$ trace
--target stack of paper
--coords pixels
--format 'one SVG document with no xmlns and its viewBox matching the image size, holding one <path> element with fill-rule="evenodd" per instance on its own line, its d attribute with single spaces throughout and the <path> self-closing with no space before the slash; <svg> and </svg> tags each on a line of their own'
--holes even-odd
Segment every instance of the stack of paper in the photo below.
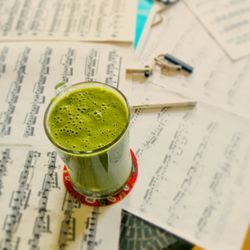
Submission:
<svg viewBox="0 0 250 250">
<path fill-rule="evenodd" d="M 183 2 L 179 2 L 162 13 L 163 21 L 157 26 L 151 27 L 152 21 L 159 12 L 159 6 L 154 6 L 136 52 L 140 65 L 150 65 L 157 55 L 169 53 L 193 66 L 194 70 L 192 74 L 186 74 L 161 71 L 160 67 L 155 67 L 152 76 L 146 79 L 143 84 L 134 79 L 132 96 L 135 103 L 146 97 L 143 101 L 152 101 L 154 93 L 152 89 L 157 90 L 157 99 L 160 103 L 164 97 L 171 102 L 175 99 L 181 102 L 187 98 L 198 101 L 196 107 L 192 109 L 183 107 L 182 109 L 165 108 L 153 110 L 137 110 L 132 119 L 132 144 L 140 164 L 141 173 L 136 187 L 133 193 L 126 202 L 127 210 L 171 232 L 197 244 L 207 249 L 241 249 L 249 223 L 249 182 L 248 184 L 250 160 L 249 156 L 250 144 L 249 79 L 249 56 L 233 63 L 188 7 L 193 6 L 195 2 L 197 8 L 203 7 L 209 9 L 209 13 L 204 11 L 200 17 L 205 19 L 213 13 L 222 15 L 224 3 L 219 2 L 190 1 L 188 6 Z M 242 5 L 249 6 L 242 0 L 240 4 L 231 4 L 230 9 L 233 14 L 233 7 L 242 9 Z M 237 56 L 241 58 L 242 46 L 238 45 Z M 140 92 L 145 92 L 145 96 L 137 98 Z M 218 5 L 218 11 L 214 12 L 211 8 Z M 236 49 L 231 53 L 236 55 Z M 245 50 L 245 55 L 249 52 Z"/>
<path fill-rule="evenodd" d="M 119 249 L 119 233 L 121 217 L 121 203 L 107 208 L 94 208 L 82 205 L 71 197 L 65 190 L 62 178 L 64 165 L 46 138 L 43 127 L 43 118 L 45 109 L 50 100 L 55 94 L 55 85 L 60 82 L 74 83 L 84 81 L 99 81 L 117 87 L 127 95 L 131 94 L 129 81 L 125 81 L 125 66 L 130 59 L 133 48 L 132 42 L 134 37 L 136 10 L 136 1 L 113 0 L 103 1 L 90 1 L 69 0 L 61 1 L 46 1 L 12 0 L 10 1 L 1 1 L 0 6 L 0 74 L 0 204 L 1 211 L 0 220 L 0 249 Z M 115 44 L 81 43 L 76 41 L 111 41 L 120 42 Z"/>
<path fill-rule="evenodd" d="M 162 228 L 206 249 L 241 249 L 249 222 L 250 204 L 249 200 L 250 156 L 250 99 L 248 83 L 250 79 L 249 36 L 247 28 L 250 5 L 247 1 L 204 1 L 198 0 L 180 1 L 162 12 L 162 22 L 151 28 L 152 21 L 159 12 L 159 6 L 155 5 L 151 12 L 145 30 L 134 54 L 133 45 L 137 0 L 95 0 L 91 1 L 69 0 L 52 1 L 36 0 L 0 1 L 0 204 L 0 249 L 118 249 L 121 210 L 124 209 Z M 110 207 L 94 208 L 82 205 L 66 192 L 62 181 L 63 163 L 46 138 L 43 128 L 43 117 L 46 106 L 55 93 L 54 86 L 61 81 L 72 83 L 84 81 L 100 81 L 119 88 L 128 98 L 132 105 L 152 105 L 193 101 L 197 102 L 196 107 L 171 108 L 164 104 L 161 108 L 133 110 L 130 124 L 131 144 L 139 163 L 139 175 L 134 189 L 123 201 Z M 193 74 L 163 72 L 157 65 L 153 69 L 153 74 L 147 78 L 142 75 L 125 75 L 126 69 L 134 65 L 141 67 L 152 66 L 155 57 L 166 52 L 194 66 Z"/>
</svg>

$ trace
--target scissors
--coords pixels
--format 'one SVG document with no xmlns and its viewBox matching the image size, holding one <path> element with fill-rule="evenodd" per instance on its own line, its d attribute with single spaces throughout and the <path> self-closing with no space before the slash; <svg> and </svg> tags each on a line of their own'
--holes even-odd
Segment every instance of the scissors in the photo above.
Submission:
<svg viewBox="0 0 250 250">
<path fill-rule="evenodd" d="M 179 1 L 177 0 L 156 0 L 154 1 L 160 5 L 160 8 L 156 13 L 152 21 L 151 27 L 153 27 L 157 25 L 163 21 L 162 12 L 163 12 L 171 5 Z"/>
</svg>

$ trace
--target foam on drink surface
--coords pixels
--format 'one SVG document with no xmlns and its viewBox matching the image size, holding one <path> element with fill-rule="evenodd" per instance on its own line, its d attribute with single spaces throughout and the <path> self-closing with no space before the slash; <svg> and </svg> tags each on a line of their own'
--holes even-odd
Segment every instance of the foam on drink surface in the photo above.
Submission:
<svg viewBox="0 0 250 250">
<path fill-rule="evenodd" d="M 71 150 L 82 151 L 92 151 L 103 147 L 108 144 L 112 143 L 124 130 L 128 119 L 128 110 L 124 103 L 118 95 L 109 90 L 96 87 L 88 87 L 73 91 L 65 95 L 60 99 L 56 103 L 49 115 L 49 122 L 50 133 L 55 142 L 64 148 Z"/>
</svg>

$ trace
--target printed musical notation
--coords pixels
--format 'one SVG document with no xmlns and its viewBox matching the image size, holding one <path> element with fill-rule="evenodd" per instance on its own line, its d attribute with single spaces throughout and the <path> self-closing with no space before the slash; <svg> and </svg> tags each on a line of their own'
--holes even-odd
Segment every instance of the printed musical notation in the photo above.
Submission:
<svg viewBox="0 0 250 250">
<path fill-rule="evenodd" d="M 22 84 L 26 70 L 28 60 L 29 52 L 30 54 L 30 49 L 26 47 L 22 52 L 21 56 L 19 57 L 17 62 L 16 77 L 9 87 L 9 90 L 6 97 L 6 103 L 7 105 L 5 113 L 1 113 L 1 125 L 0 135 L 2 136 L 6 135 L 10 135 L 11 131 L 11 127 L 10 125 L 13 118 L 13 114 L 16 108 L 16 107 L 21 89 Z"/>
<path fill-rule="evenodd" d="M 137 53 L 138 59 L 142 65 L 151 65 L 155 57 L 160 54 L 169 53 L 193 66 L 194 68 L 193 73 L 188 75 L 170 72 L 163 72 L 158 66 L 154 70 L 154 74 L 144 81 L 144 85 L 155 85 L 159 88 L 165 89 L 164 96 L 168 96 L 166 90 L 178 93 L 176 99 L 180 99 L 180 95 L 199 101 L 205 102 L 246 117 L 250 117 L 248 84 L 250 75 L 250 58 L 245 58 L 236 62 L 232 62 L 228 56 L 223 51 L 195 17 L 183 1 L 179 1 L 174 7 L 163 13 L 164 17 L 163 22 L 158 26 L 153 29 L 149 29 L 150 21 L 139 43 Z M 205 6 L 212 6 L 212 3 L 206 3 Z M 138 88 L 142 87 L 137 83 Z M 149 88 L 149 93 L 153 95 Z M 185 22 L 181 21 L 185 19 Z"/>
<path fill-rule="evenodd" d="M 97 240 L 96 239 L 97 228 L 98 218 L 100 213 L 99 212 L 99 208 L 94 208 L 91 213 L 90 217 L 87 218 L 86 224 L 86 228 L 87 232 L 85 238 L 84 237 L 84 242 L 86 242 L 88 246 L 88 250 L 93 250 L 98 244 Z"/>
<path fill-rule="evenodd" d="M 40 197 L 37 216 L 35 217 L 35 221 L 33 229 L 33 236 L 29 241 L 29 243 L 32 249 L 38 249 L 39 247 L 39 242 L 42 233 L 52 233 L 52 232 L 50 228 L 50 216 L 48 212 L 47 206 L 50 192 L 52 188 L 59 188 L 58 183 L 58 176 L 56 171 L 55 173 L 56 165 L 56 160 L 57 156 L 56 152 L 48 152 L 47 156 L 49 157 L 48 162 L 48 170 L 44 177 L 41 190 L 38 192 L 38 196 Z"/>
<path fill-rule="evenodd" d="M 249 202 L 245 209 L 241 207 L 245 200 L 245 193 L 249 185 L 247 180 L 250 172 L 246 167 L 250 165 L 249 120 L 226 112 L 221 109 L 200 102 L 196 107 L 190 110 L 169 108 L 155 109 L 154 112 L 147 110 L 136 111 L 132 118 L 133 124 L 131 128 L 131 137 L 133 148 L 140 165 L 145 167 L 136 186 L 126 205 L 127 210 L 184 238 L 206 248 L 220 249 L 225 247 L 229 249 L 235 249 L 241 246 L 249 221 L 241 218 L 247 218 Z M 234 230 L 236 226 L 234 222 L 242 220 L 237 229 L 237 237 L 231 239 L 232 234 L 236 235 Z"/>
<path fill-rule="evenodd" d="M 86 249 L 104 250 L 108 248 L 117 249 L 118 245 L 121 210 L 120 206 L 115 206 L 106 211 L 105 208 L 94 208 L 82 205 L 68 194 L 63 186 L 62 174 L 63 164 L 57 155 L 57 153 L 48 146 L 44 147 L 22 146 L 10 146 L 0 146 L 0 165 L 4 173 L 1 177 L 1 186 L 0 205 L 1 209 L 0 220 L 1 229 L 0 234 L 0 249 L 20 250 L 23 249 L 75 249 L 88 250 Z M 111 226 L 117 230 L 109 232 L 107 230 L 107 225 Z"/>
<path fill-rule="evenodd" d="M 6 166 L 9 161 L 11 161 L 10 154 L 10 149 L 8 148 L 4 149 L 6 150 L 0 151 L 1 155 L 0 156 L 0 196 L 1 196 L 4 183 L 4 178 L 7 174 L 7 168 Z"/>
<path fill-rule="evenodd" d="M 83 249 L 95 249 L 102 250 L 118 248 L 121 209 L 119 205 L 113 207 L 107 211 L 101 208 L 97 209 L 81 205 L 66 193 L 62 179 L 63 164 L 46 139 L 43 127 L 43 116 L 48 103 L 55 93 L 55 85 L 60 82 L 75 83 L 85 81 L 99 81 L 117 87 L 129 96 L 130 82 L 125 80 L 125 66 L 131 52 L 130 47 L 122 45 L 95 44 L 94 48 L 91 44 L 42 42 L 14 43 L 2 43 L 0 47 L 0 85 L 5 86 L 0 93 L 0 137 L 1 141 L 0 150 L 0 207 L 2 212 L 0 216 L 1 233 L 0 240 L 0 249 Z M 108 224 L 113 230 L 106 230 Z"/>
<path fill-rule="evenodd" d="M 2 76 L 6 71 L 6 62 L 5 62 L 8 51 L 8 48 L 7 47 L 3 47 L 0 53 L 0 79 Z"/>
<path fill-rule="evenodd" d="M 40 144 L 46 140 L 43 132 L 43 116 L 46 107 L 51 98 L 55 95 L 55 87 L 57 83 L 64 81 L 64 82 L 75 83 L 85 81 L 99 81 L 117 87 L 128 96 L 130 92 L 130 82 L 122 80 L 125 78 L 124 68 L 129 57 L 129 48 L 125 46 L 95 45 L 95 47 L 88 43 L 81 44 L 69 43 L 56 45 L 52 43 L 11 43 L 0 45 L 0 64 L 4 70 L 1 71 L 0 84 L 5 86 L 0 94 L 0 136 L 2 143 L 14 143 L 18 141 L 25 144 Z"/>
<path fill-rule="evenodd" d="M 65 192 L 65 193 L 62 210 L 64 211 L 64 218 L 62 222 L 61 223 L 60 236 L 59 243 L 60 249 L 64 249 L 68 244 L 69 241 L 73 242 L 76 238 L 76 219 L 73 215 L 73 208 L 78 209 L 82 206 L 81 205 L 78 201 L 75 200 L 71 197 Z"/>
<path fill-rule="evenodd" d="M 55 40 L 110 41 L 114 41 L 133 42 L 134 36 L 137 1 L 133 0 L 132 1 L 118 0 L 94 0 L 90 1 L 86 0 L 54 0 L 50 1 L 38 0 L 11 0 L 7 2 L 2 1 L 0 7 L 1 22 L 0 27 L 0 34 L 1 40 Z"/>
<path fill-rule="evenodd" d="M 76 57 L 75 53 L 76 53 L 74 49 L 70 48 L 69 48 L 67 52 L 61 57 L 61 63 L 63 66 L 63 72 L 62 81 L 65 82 L 69 82 L 70 78 L 71 77 L 72 77 L 74 73 L 73 72 L 74 69 L 73 68 L 74 61 Z M 90 66 L 89 70 L 85 71 L 86 75 L 87 74 L 92 71 L 93 72 L 92 66 L 91 68 Z M 88 77 L 87 78 L 88 80 Z"/>
<path fill-rule="evenodd" d="M 42 59 L 40 63 L 41 64 L 41 68 L 38 81 L 35 84 L 33 90 L 34 97 L 33 98 L 30 111 L 27 113 L 24 121 L 26 125 L 24 133 L 24 137 L 26 138 L 30 136 L 34 136 L 35 131 L 35 126 L 40 107 L 41 105 L 45 103 L 46 98 L 44 94 L 43 94 L 47 79 L 48 76 L 50 72 L 50 63 L 52 52 L 52 48 L 47 47 L 43 55 Z"/>
<path fill-rule="evenodd" d="M 230 56 L 233 59 L 238 59 L 244 56 L 249 55 L 250 51 L 250 35 L 248 27 L 249 21 L 250 3 L 247 1 L 229 1 L 223 0 L 219 2 L 206 2 L 199 0 L 186 1 L 186 2 L 203 23 L 205 26 Z"/>
<path fill-rule="evenodd" d="M 23 169 L 20 173 L 19 178 L 17 178 L 18 183 L 17 185 L 17 189 L 12 191 L 10 196 L 9 207 L 9 212 L 6 213 L 4 222 L 3 226 L 3 230 L 5 233 L 5 238 L 2 239 L 1 243 L 3 249 L 17 249 L 17 243 L 20 244 L 20 237 L 15 235 L 21 222 L 22 216 L 23 211 L 26 210 L 29 205 L 29 201 L 31 193 L 31 185 L 35 164 L 36 166 L 37 159 L 41 154 L 36 151 L 28 151 L 27 154 L 26 159 L 24 163 Z"/>
</svg>

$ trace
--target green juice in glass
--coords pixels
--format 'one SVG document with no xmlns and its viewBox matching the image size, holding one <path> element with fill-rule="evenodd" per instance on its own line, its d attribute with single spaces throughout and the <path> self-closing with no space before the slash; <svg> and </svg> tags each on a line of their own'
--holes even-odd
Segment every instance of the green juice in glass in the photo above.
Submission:
<svg viewBox="0 0 250 250">
<path fill-rule="evenodd" d="M 75 84 L 58 94 L 51 102 L 45 114 L 45 130 L 47 135 L 50 140 L 56 147 L 60 156 L 67 166 L 71 177 L 74 188 L 80 193 L 92 197 L 104 197 L 119 191 L 129 178 L 131 171 L 132 163 L 129 148 L 129 142 L 128 129 L 130 113 L 126 99 L 121 92 L 116 89 L 105 84 L 94 82 L 92 83 L 81 83 Z"/>
</svg>

